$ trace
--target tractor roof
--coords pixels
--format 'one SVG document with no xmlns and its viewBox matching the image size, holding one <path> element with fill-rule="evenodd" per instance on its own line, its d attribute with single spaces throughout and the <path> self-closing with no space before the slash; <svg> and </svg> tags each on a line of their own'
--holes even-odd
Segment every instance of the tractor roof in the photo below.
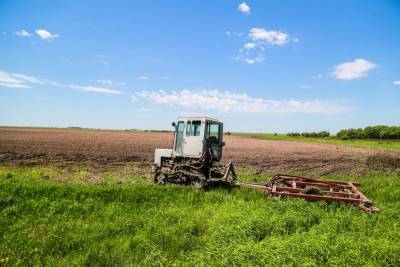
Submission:
<svg viewBox="0 0 400 267">
<path fill-rule="evenodd" d="M 177 120 L 204 120 L 208 121 L 221 122 L 217 119 L 209 117 L 195 116 L 190 116 L 186 117 L 187 116 L 183 117 L 178 117 Z"/>
</svg>

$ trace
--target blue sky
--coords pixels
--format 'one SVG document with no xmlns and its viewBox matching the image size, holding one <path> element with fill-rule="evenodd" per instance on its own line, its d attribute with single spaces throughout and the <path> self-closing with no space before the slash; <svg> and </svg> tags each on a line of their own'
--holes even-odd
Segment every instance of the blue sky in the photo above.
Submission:
<svg viewBox="0 0 400 267">
<path fill-rule="evenodd" d="M 64 127 L 73 126 L 124 129 L 170 129 L 170 122 L 180 115 L 205 115 L 221 118 L 228 130 L 261 132 L 277 132 L 327 130 L 333 132 L 343 128 L 382 124 L 399 125 L 400 111 L 400 1 L 208 1 L 0 1 L 0 125 L 14 125 Z"/>
</svg>

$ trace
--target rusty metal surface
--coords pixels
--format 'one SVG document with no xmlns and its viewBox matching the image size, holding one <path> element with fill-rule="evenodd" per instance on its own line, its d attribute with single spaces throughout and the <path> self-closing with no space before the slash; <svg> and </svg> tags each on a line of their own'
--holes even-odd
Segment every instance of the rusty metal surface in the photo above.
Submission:
<svg viewBox="0 0 400 267">
<path fill-rule="evenodd" d="M 239 187 L 249 188 L 263 191 L 272 196 L 278 197 L 295 198 L 299 198 L 315 200 L 320 200 L 341 202 L 353 205 L 357 205 L 366 212 L 376 212 L 381 211 L 376 207 L 374 207 L 372 202 L 361 192 L 356 188 L 361 185 L 359 182 L 351 182 L 328 180 L 317 179 L 306 177 L 295 176 L 282 174 L 277 174 L 270 179 L 267 183 L 239 183 Z"/>
</svg>

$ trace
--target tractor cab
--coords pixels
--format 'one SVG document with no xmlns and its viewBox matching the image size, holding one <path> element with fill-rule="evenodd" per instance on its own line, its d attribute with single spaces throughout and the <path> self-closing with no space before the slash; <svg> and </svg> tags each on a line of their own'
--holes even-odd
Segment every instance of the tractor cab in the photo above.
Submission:
<svg viewBox="0 0 400 267">
<path fill-rule="evenodd" d="M 219 161 L 222 157 L 222 146 L 224 145 L 223 138 L 223 124 L 216 119 L 204 117 L 181 117 L 171 124 L 175 127 L 175 134 L 173 152 L 173 156 L 177 157 L 200 158 L 206 152 L 210 150 L 212 153 L 215 161 Z"/>
</svg>

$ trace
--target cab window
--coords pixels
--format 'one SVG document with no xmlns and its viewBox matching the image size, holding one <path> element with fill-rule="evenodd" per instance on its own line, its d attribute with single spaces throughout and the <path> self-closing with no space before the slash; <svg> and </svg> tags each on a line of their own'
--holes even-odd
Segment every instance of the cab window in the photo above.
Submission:
<svg viewBox="0 0 400 267">
<path fill-rule="evenodd" d="M 191 130 L 191 125 L 192 125 L 190 121 L 188 121 L 186 127 L 186 136 L 190 136 L 192 131 Z"/>
<path fill-rule="evenodd" d="M 181 152 L 182 150 L 183 135 L 184 133 L 185 125 L 183 121 L 179 121 L 178 124 L 176 131 L 176 140 L 175 149 L 177 152 Z"/>
<path fill-rule="evenodd" d="M 202 121 L 188 121 L 186 127 L 186 136 L 200 136 L 201 122 Z"/>
<path fill-rule="evenodd" d="M 200 136 L 201 122 L 202 121 L 192 121 L 191 126 L 191 134 L 194 136 Z"/>
<path fill-rule="evenodd" d="M 221 141 L 221 137 L 222 127 L 220 124 L 216 123 L 208 123 L 207 128 L 207 139 L 212 142 L 215 143 L 220 143 Z"/>
</svg>

